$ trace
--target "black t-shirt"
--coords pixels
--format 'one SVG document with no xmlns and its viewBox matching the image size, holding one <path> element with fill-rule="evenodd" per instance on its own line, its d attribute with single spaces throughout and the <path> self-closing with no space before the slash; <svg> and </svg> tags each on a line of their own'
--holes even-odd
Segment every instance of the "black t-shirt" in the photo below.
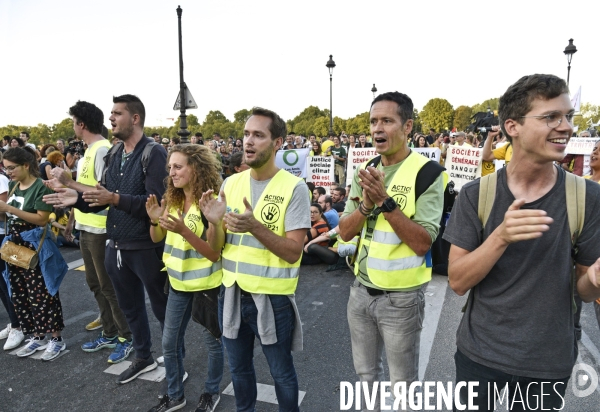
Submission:
<svg viewBox="0 0 600 412">
<path fill-rule="evenodd" d="M 345 202 L 343 201 L 339 201 L 341 202 L 333 203 L 332 208 L 338 212 L 343 212 L 345 207 Z"/>
</svg>

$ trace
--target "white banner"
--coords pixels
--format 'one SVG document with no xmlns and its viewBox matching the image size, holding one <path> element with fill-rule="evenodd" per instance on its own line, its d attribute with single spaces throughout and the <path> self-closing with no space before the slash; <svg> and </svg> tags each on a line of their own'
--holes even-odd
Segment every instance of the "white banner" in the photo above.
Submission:
<svg viewBox="0 0 600 412">
<path fill-rule="evenodd" d="M 348 159 L 346 171 L 346 186 L 351 185 L 356 170 L 361 164 L 378 156 L 375 148 L 350 148 L 348 155 Z"/>
<path fill-rule="evenodd" d="M 449 180 L 454 182 L 455 186 L 455 190 L 459 190 L 467 183 L 481 177 L 481 163 L 482 149 L 470 147 L 449 146 L 447 150 L 447 155 L 445 164 L 447 171 L 449 174 Z"/>
<path fill-rule="evenodd" d="M 590 155 L 595 145 L 599 138 L 588 138 L 572 137 L 569 141 L 566 150 L 566 154 L 577 154 Z"/>
<path fill-rule="evenodd" d="M 441 154 L 441 150 L 439 148 L 435 147 L 430 147 L 428 148 L 415 148 L 411 149 L 430 159 L 431 160 L 439 163 Z"/>
<path fill-rule="evenodd" d="M 307 158 L 310 151 L 309 149 L 294 149 L 290 150 L 277 150 L 275 163 L 277 167 L 284 169 L 296 176 L 302 178 L 306 178 L 306 168 Z"/>
<path fill-rule="evenodd" d="M 335 182 L 334 173 L 334 160 L 332 157 L 318 156 L 308 157 L 306 170 L 307 182 L 311 182 L 315 184 L 315 187 L 324 187 L 328 195 L 330 192 L 330 187 L 333 182 Z M 312 199 L 315 202 L 319 199 Z"/>
<path fill-rule="evenodd" d="M 582 176 L 591 175 L 592 173 L 590 166 L 590 160 L 591 156 L 589 155 L 584 155 L 583 172 Z"/>
</svg>

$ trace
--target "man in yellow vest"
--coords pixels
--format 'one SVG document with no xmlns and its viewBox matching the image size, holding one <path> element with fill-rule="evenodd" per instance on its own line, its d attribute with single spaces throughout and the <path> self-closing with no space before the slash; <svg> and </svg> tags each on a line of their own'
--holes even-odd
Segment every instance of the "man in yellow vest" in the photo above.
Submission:
<svg viewBox="0 0 600 412">
<path fill-rule="evenodd" d="M 87 352 L 95 352 L 104 348 L 114 348 L 113 352 L 108 359 L 108 363 L 117 363 L 127 359 L 132 349 L 132 335 L 123 312 L 119 307 L 113 285 L 106 271 L 104 263 L 105 255 L 107 209 L 97 213 L 84 213 L 74 208 L 75 224 L 76 229 L 80 230 L 80 247 L 85 266 L 86 280 L 98 304 L 103 331 L 96 339 L 82 344 L 82 349 Z M 75 105 L 70 108 L 69 113 L 73 118 L 73 127 L 76 136 L 85 142 L 88 147 L 83 157 L 78 164 L 77 182 L 73 181 L 62 168 L 54 168 L 52 174 L 59 182 L 68 187 L 80 191 L 90 190 L 100 181 L 104 168 L 104 158 L 112 145 L 100 134 L 104 120 L 103 112 L 93 104 L 79 100 Z M 73 227 L 73 220 L 69 219 L 67 230 L 71 231 Z"/>
<path fill-rule="evenodd" d="M 223 280 L 224 287 L 219 298 L 219 320 L 223 333 L 222 339 L 227 352 L 238 411 L 253 411 L 257 396 L 256 379 L 253 363 L 254 340 L 258 337 L 272 374 L 280 410 L 298 411 L 298 382 L 291 351 L 302 349 L 302 328 L 294 297 L 297 284 L 304 237 L 310 225 L 308 188 L 303 180 L 275 166 L 275 153 L 282 147 L 286 132 L 286 122 L 273 111 L 255 107 L 244 128 L 244 158 L 250 169 L 231 176 L 222 184 L 219 201 L 213 199 L 211 207 L 219 208 L 223 221 L 223 231 L 209 232 L 208 236 L 218 236 L 224 244 L 222 256 Z"/>
<path fill-rule="evenodd" d="M 362 382 L 366 382 L 371 389 L 374 382 L 386 381 L 383 371 L 382 355 L 385 347 L 393 390 L 396 384 L 405 382 L 407 387 L 418 378 L 419 347 L 424 315 L 424 290 L 431 277 L 431 264 L 426 255 L 437 236 L 442 213 L 444 183 L 440 165 L 434 162 L 437 171 L 431 177 L 431 182 L 421 194 L 416 194 L 418 173 L 430 160 L 408 148 L 407 141 L 413 125 L 413 103 L 409 97 L 398 92 L 380 94 L 371 104 L 370 123 L 373 145 L 380 156 L 357 169 L 354 175 L 351 192 L 339 225 L 340 235 L 344 241 L 348 241 L 361 231 L 355 268 L 356 279 L 351 289 L 347 310 L 351 338 L 354 367 Z M 380 398 L 377 390 L 376 411 L 380 410 Z"/>
</svg>

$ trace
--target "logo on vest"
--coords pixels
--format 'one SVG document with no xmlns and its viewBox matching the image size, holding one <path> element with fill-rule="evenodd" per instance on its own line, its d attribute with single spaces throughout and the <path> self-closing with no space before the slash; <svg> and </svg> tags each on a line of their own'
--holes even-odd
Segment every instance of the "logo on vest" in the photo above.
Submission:
<svg viewBox="0 0 600 412">
<path fill-rule="evenodd" d="M 81 172 L 81 177 L 86 179 L 89 178 L 88 173 L 89 169 L 89 165 L 91 158 L 85 158 L 85 162 L 82 167 Z"/>
<path fill-rule="evenodd" d="M 404 209 L 407 203 L 407 199 L 405 195 L 403 194 L 397 194 L 393 196 L 394 201 L 396 202 L 401 210 L 405 210 Z"/>
<path fill-rule="evenodd" d="M 390 189 L 391 192 L 396 193 L 400 193 L 407 194 L 411 192 L 412 188 L 411 186 L 395 185 L 393 185 Z"/>
<path fill-rule="evenodd" d="M 273 195 L 266 194 L 263 199 L 263 201 L 272 203 L 281 204 L 283 203 L 285 199 L 283 196 Z"/>
<path fill-rule="evenodd" d="M 276 230 L 279 228 L 275 224 L 279 220 L 280 214 L 279 206 L 274 203 L 267 203 L 261 211 L 261 217 L 265 225 L 268 228 L 272 230 Z"/>
</svg>

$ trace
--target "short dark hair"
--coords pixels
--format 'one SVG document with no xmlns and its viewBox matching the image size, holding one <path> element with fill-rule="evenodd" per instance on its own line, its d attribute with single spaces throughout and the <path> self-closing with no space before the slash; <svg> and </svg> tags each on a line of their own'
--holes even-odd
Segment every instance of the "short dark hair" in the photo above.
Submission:
<svg viewBox="0 0 600 412">
<path fill-rule="evenodd" d="M 113 96 L 113 103 L 125 103 L 125 108 L 130 114 L 134 115 L 136 114 L 140 116 L 140 125 L 143 129 L 145 121 L 145 107 L 141 100 L 137 96 L 129 94 L 118 96 Z"/>
<path fill-rule="evenodd" d="M 152 133 L 151 137 L 153 137 L 153 138 L 160 135 L 159 134 L 159 133 Z"/>
<path fill-rule="evenodd" d="M 332 201 L 332 199 L 330 195 L 325 195 L 325 203 L 333 204 Z"/>
<path fill-rule="evenodd" d="M 172 140 L 174 144 L 180 144 L 181 140 L 179 137 L 172 137 L 171 140 Z"/>
<path fill-rule="evenodd" d="M 231 155 L 230 160 L 230 170 L 232 174 L 237 172 L 234 167 L 240 167 L 243 161 L 243 152 L 239 151 L 241 152 L 236 152 Z"/>
<path fill-rule="evenodd" d="M 338 186 L 340 187 L 338 187 L 332 190 L 339 192 L 342 197 L 344 197 L 346 195 L 346 191 L 344 187 Z"/>
<path fill-rule="evenodd" d="M 196 134 L 195 132 L 195 137 L 202 138 L 203 136 L 203 134 L 199 132 L 197 132 Z"/>
<path fill-rule="evenodd" d="M 380 101 L 391 101 L 397 103 L 398 107 L 397 112 L 401 119 L 403 123 L 409 119 L 413 119 L 413 112 L 414 108 L 412 100 L 405 94 L 401 93 L 397 92 L 389 92 L 378 95 L 372 102 L 371 107 L 372 108 L 374 104 Z"/>
<path fill-rule="evenodd" d="M 326 195 L 326 191 L 325 188 L 321 187 L 317 187 L 314 189 L 318 191 L 317 192 L 321 195 Z"/>
<path fill-rule="evenodd" d="M 104 116 L 102 111 L 98 107 L 91 103 L 83 101 L 78 101 L 75 105 L 69 108 L 69 115 L 73 116 L 80 122 L 84 123 L 85 127 L 92 133 L 97 134 L 101 134 L 104 120 Z"/>
<path fill-rule="evenodd" d="M 7 135 L 6 134 L 3 138 L 3 140 L 8 142 L 9 144 L 12 138 L 10 137 L 12 136 Z"/>
<path fill-rule="evenodd" d="M 434 128 L 430 128 L 429 130 L 430 132 L 434 132 L 435 134 L 435 129 Z"/>
<path fill-rule="evenodd" d="M 21 131 L 20 134 L 24 134 L 28 137 L 26 138 L 30 138 L 30 136 L 29 132 L 25 131 Z"/>
<path fill-rule="evenodd" d="M 221 137 L 220 133 L 216 132 L 214 134 L 213 132 L 213 137 L 217 136 L 217 137 L 221 138 Z"/>
<path fill-rule="evenodd" d="M 542 74 L 534 74 L 532 75 L 524 76 L 508 88 L 504 94 L 500 97 L 498 113 L 500 125 L 509 142 L 512 142 L 512 138 L 506 131 L 504 125 L 505 121 L 509 119 L 514 120 L 522 125 L 524 121 L 521 117 L 526 115 L 531 109 L 532 102 L 536 99 L 549 100 L 557 97 L 563 94 L 569 94 L 568 86 L 564 80 L 554 75 Z"/>
<path fill-rule="evenodd" d="M 285 139 L 287 135 L 287 127 L 285 122 L 279 115 L 272 111 L 264 108 L 258 107 L 253 107 L 252 111 L 251 116 L 262 116 L 267 117 L 271 119 L 271 123 L 268 128 L 271 135 L 271 139 L 274 140 L 280 137 Z"/>
</svg>

